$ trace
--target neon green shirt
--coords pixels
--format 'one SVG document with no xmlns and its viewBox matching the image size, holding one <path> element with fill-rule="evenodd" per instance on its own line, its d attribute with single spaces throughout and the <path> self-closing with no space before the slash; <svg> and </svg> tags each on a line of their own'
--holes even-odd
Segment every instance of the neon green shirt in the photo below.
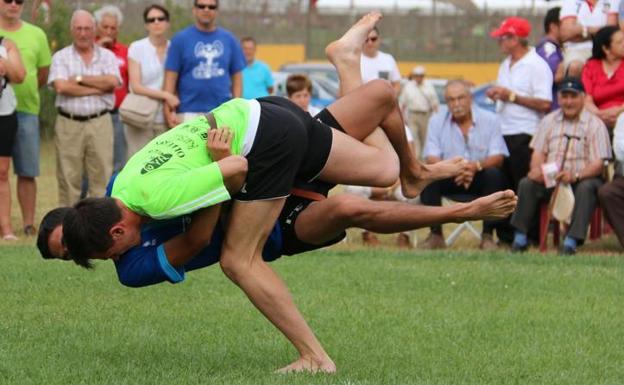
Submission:
<svg viewBox="0 0 624 385">
<path fill-rule="evenodd" d="M 39 114 L 40 106 L 38 79 L 38 68 L 51 66 L 51 54 L 46 35 L 40 28 L 29 23 L 22 21 L 22 26 L 16 31 L 8 31 L 0 28 L 0 35 L 11 39 L 17 46 L 20 52 L 21 58 L 26 70 L 26 76 L 24 80 L 21 84 L 11 84 L 17 98 L 17 111 L 38 115 Z"/>
<path fill-rule="evenodd" d="M 220 169 L 210 156 L 206 147 L 207 130 L 210 128 L 205 117 L 201 116 L 177 126 L 154 139 L 130 159 L 115 180 L 111 196 L 121 200 L 131 211 L 158 219 L 170 218 L 185 214 L 226 201 L 230 196 L 223 183 L 223 179 Z M 232 154 L 241 154 L 245 152 L 246 144 L 249 140 L 248 132 L 250 127 L 249 122 L 251 101 L 235 98 L 212 111 L 219 127 L 228 126 L 234 134 Z"/>
</svg>

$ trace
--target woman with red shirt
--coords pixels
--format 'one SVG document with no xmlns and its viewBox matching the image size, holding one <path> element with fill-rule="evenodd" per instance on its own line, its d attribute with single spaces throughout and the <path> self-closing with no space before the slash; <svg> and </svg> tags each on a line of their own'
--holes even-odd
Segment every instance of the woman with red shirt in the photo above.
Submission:
<svg viewBox="0 0 624 385">
<path fill-rule="evenodd" d="M 599 30 L 594 37 L 592 57 L 586 64 L 583 70 L 582 79 L 586 92 L 586 108 L 599 116 L 609 128 L 613 128 L 619 114 L 624 111 L 624 61 L 624 33 L 617 26 L 606 26 Z"/>
</svg>

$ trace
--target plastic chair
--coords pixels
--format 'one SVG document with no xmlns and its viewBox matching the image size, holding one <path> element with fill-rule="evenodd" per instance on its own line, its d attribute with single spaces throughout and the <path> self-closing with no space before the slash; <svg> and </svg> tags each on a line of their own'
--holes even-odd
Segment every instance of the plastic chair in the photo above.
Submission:
<svg viewBox="0 0 624 385">
<path fill-rule="evenodd" d="M 446 238 L 445 242 L 447 247 L 452 245 L 456 240 L 464 231 L 468 231 L 474 235 L 477 239 L 481 240 L 481 235 L 470 221 L 465 221 L 457 226 L 450 235 Z M 470 202 L 478 197 L 473 195 L 467 194 L 450 194 L 443 196 L 443 205 L 446 201 L 447 205 L 458 203 L 463 203 Z"/>
</svg>

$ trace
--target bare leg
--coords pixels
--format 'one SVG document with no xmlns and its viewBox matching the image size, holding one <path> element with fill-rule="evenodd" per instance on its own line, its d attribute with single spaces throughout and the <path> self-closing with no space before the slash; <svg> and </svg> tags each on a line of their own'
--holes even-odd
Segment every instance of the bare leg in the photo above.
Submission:
<svg viewBox="0 0 624 385">
<path fill-rule="evenodd" d="M 225 274 L 244 291 L 255 306 L 286 336 L 299 352 L 300 358 L 290 365 L 281 370 L 284 371 L 335 372 L 336 368 L 333 362 L 329 357 L 296 307 L 285 284 L 280 279 L 262 259 L 261 252 L 267 238 L 273 227 L 285 200 L 282 199 L 264 201 L 246 202 L 234 201 L 222 251 L 220 263 Z"/>
<path fill-rule="evenodd" d="M 326 49 L 327 56 L 337 69 L 340 80 L 340 91 L 343 96 L 328 108 L 333 115 L 349 135 L 361 140 L 369 135 L 375 127 L 380 126 L 389 139 L 400 160 L 400 173 L 403 192 L 406 197 L 415 197 L 433 180 L 455 176 L 460 171 L 463 161 L 458 157 L 433 166 L 426 167 L 418 162 L 405 137 L 403 119 L 397 104 L 394 89 L 389 83 L 382 81 L 370 82 L 363 86 L 360 71 L 360 62 L 361 48 L 368 34 L 381 18 L 381 13 L 373 12 L 363 17 L 338 40 L 331 43 Z"/>
<path fill-rule="evenodd" d="M 36 201 L 37 187 L 35 178 L 18 176 L 17 181 L 17 196 L 21 210 L 23 221 L 23 227 L 34 225 L 34 220 Z"/>
<path fill-rule="evenodd" d="M 506 217 L 515 210 L 517 198 L 511 189 L 482 197 L 468 203 L 461 203 L 446 207 L 419 206 L 401 202 L 381 201 L 374 201 L 350 194 L 343 194 L 332 196 L 325 200 L 313 203 L 300 214 L 295 225 L 296 234 L 302 241 L 313 244 L 321 244 L 334 238 L 350 227 L 356 227 L 379 233 L 393 233 L 413 230 L 419 228 L 450 222 L 462 222 L 467 220 L 488 219 L 500 219 Z"/>
<path fill-rule="evenodd" d="M 10 213 L 11 203 L 11 196 L 9 180 L 10 157 L 4 157 L 0 157 L 0 229 L 2 237 L 7 237 L 14 236 L 11 224 L 11 217 Z"/>
</svg>

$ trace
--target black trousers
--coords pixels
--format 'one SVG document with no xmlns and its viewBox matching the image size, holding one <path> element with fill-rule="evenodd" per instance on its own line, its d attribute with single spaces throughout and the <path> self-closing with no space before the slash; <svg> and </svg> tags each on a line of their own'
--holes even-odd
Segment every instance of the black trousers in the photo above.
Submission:
<svg viewBox="0 0 624 385">
<path fill-rule="evenodd" d="M 491 194 L 495 192 L 504 190 L 506 187 L 506 179 L 502 170 L 498 168 L 486 168 L 481 171 L 476 173 L 472 182 L 468 189 L 456 185 L 453 178 L 436 181 L 427 186 L 420 196 L 422 204 L 430 206 L 441 206 L 442 197 L 445 196 L 461 194 L 470 196 L 474 199 Z M 483 234 L 492 234 L 494 229 L 499 225 L 499 221 L 483 221 Z M 442 234 L 442 230 L 441 226 L 435 226 L 430 228 L 433 233 Z"/>
<path fill-rule="evenodd" d="M 532 151 L 529 146 L 532 136 L 527 134 L 519 134 L 515 135 L 508 135 L 504 137 L 510 156 L 504 159 L 503 170 L 509 179 L 510 186 L 516 193 L 521 179 L 525 177 L 528 173 L 530 166 Z"/>
<path fill-rule="evenodd" d="M 621 245 L 624 247 L 624 177 L 620 176 L 616 176 L 613 181 L 603 186 L 599 190 L 599 198 L 601 207 L 604 214 L 611 225 Z"/>
</svg>

